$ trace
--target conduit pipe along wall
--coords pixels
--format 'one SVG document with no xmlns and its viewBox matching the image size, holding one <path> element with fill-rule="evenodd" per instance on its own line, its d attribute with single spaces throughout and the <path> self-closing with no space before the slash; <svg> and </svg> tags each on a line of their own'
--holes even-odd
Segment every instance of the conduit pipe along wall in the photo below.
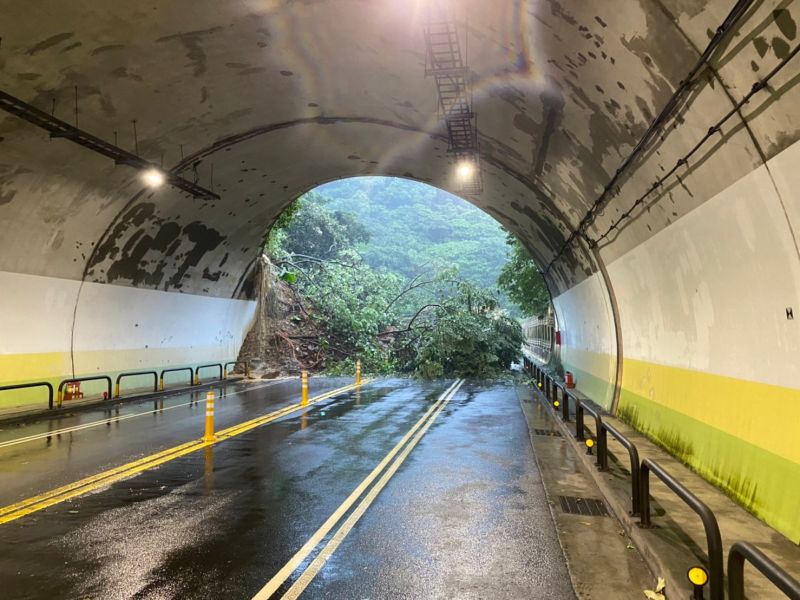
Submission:
<svg viewBox="0 0 800 600">
<path fill-rule="evenodd" d="M 461 1 L 457 18 L 468 23 L 484 192 L 469 198 L 517 235 L 545 267 L 562 333 L 562 359 L 584 393 L 612 408 L 618 357 L 615 327 L 621 328 L 622 358 L 618 412 L 794 540 L 800 542 L 800 521 L 793 504 L 800 493 L 800 446 L 780 426 L 800 419 L 800 336 L 793 315 L 800 305 L 798 163 L 797 12 L 794 3 L 761 2 L 743 10 L 732 34 L 716 45 L 662 129 L 617 178 L 600 211 L 591 207 L 694 66 L 735 4 L 729 1 L 495 2 Z M 414 178 L 457 192 L 432 82 L 423 73 L 422 15 L 395 1 L 237 4 L 179 1 L 171 13 L 157 6 L 89 1 L 80 13 L 55 0 L 5 9 L 4 18 L 15 26 L 2 35 L 0 89 L 66 120 L 73 118 L 76 85 L 79 127 L 156 163 L 220 196 L 200 199 L 168 186 L 149 190 L 131 171 L 8 114 L 0 121 L 0 290 L 0 379 L 2 383 L 227 360 L 235 355 L 253 313 L 253 282 L 248 273 L 269 225 L 297 195 L 325 181 L 345 176 L 379 174 Z M 732 116 L 640 204 L 636 202 L 729 112 Z M 592 213 L 577 242 L 560 249 L 591 209 Z M 769 86 L 738 106 L 757 81 L 770 76 Z M 612 290 L 608 290 L 597 261 L 603 261 Z"/>
</svg>

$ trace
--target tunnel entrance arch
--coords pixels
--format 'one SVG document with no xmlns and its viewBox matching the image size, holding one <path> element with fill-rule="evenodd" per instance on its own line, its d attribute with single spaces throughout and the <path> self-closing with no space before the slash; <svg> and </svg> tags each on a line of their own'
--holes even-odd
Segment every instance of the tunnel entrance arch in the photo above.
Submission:
<svg viewBox="0 0 800 600">
<path fill-rule="evenodd" d="M 412 293 L 405 300 L 431 290 L 443 293 L 436 272 L 459 264 L 460 270 L 449 283 L 465 282 L 487 290 L 495 290 L 509 250 L 522 257 L 524 250 L 508 247 L 507 238 L 492 216 L 469 206 L 469 201 L 426 183 L 407 178 L 377 177 L 338 178 L 314 188 L 289 206 L 279 218 L 280 243 L 275 244 L 275 234 L 268 236 L 272 261 L 279 262 L 268 270 L 295 268 L 293 255 L 298 256 L 295 275 L 303 281 L 308 275 L 305 270 L 329 260 L 327 247 L 341 226 L 336 218 L 347 217 L 345 225 L 366 226 L 365 236 L 372 239 L 358 247 L 361 255 L 372 268 L 384 269 L 408 280 Z M 533 286 L 524 303 L 542 303 L 536 312 L 551 312 L 550 292 L 534 263 L 523 263 L 525 284 Z M 249 291 L 258 287 L 272 289 L 275 285 L 263 283 L 264 261 L 258 261 L 240 287 Z M 515 317 L 524 316 L 513 302 L 509 303 L 503 294 L 500 306 Z M 252 344 L 246 343 L 246 354 L 252 354 Z M 254 329 L 263 330 L 263 325 L 257 323 Z M 317 239 L 322 231 L 326 232 L 322 239 Z"/>
</svg>

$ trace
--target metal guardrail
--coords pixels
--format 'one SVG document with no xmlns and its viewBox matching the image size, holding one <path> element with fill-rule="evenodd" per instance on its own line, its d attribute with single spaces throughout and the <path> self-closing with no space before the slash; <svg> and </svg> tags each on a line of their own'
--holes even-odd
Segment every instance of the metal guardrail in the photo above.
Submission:
<svg viewBox="0 0 800 600">
<path fill-rule="evenodd" d="M 110 377 L 106 375 L 99 376 L 91 376 L 66 379 L 60 382 L 57 389 L 57 402 L 56 404 L 59 409 L 62 405 L 63 399 L 63 390 L 64 386 L 70 383 L 74 383 L 103 380 L 107 382 L 107 398 L 110 399 L 112 392 L 112 381 Z"/>
<path fill-rule="evenodd" d="M 118 399 L 121 395 L 120 390 L 120 383 L 123 378 L 128 377 L 139 376 L 152 375 L 154 379 L 153 387 L 153 391 L 156 392 L 158 391 L 158 384 L 159 380 L 157 371 L 141 371 L 139 372 L 132 372 L 122 373 L 117 376 L 115 386 L 115 393 L 114 397 Z"/>
<path fill-rule="evenodd" d="M 249 361 L 229 361 L 224 363 L 223 378 L 227 378 L 229 373 L 228 368 L 229 365 L 234 365 L 234 370 L 237 365 L 244 365 L 245 371 L 245 377 L 250 377 L 250 372 Z"/>
<path fill-rule="evenodd" d="M 558 401 L 558 390 L 561 389 L 561 399 L 560 404 L 562 421 L 566 422 L 570 422 L 569 403 L 569 393 L 566 387 L 554 379 L 552 386 L 552 401 L 555 406 Z"/>
<path fill-rule="evenodd" d="M 160 388 L 163 392 L 165 386 L 164 385 L 164 376 L 166 373 L 177 372 L 189 371 L 190 375 L 189 381 L 189 385 L 195 385 L 195 373 L 193 367 L 177 367 L 175 368 L 168 368 L 161 371 L 159 379 L 160 379 Z"/>
<path fill-rule="evenodd" d="M 640 525 L 646 528 L 652 526 L 650 516 L 649 483 L 649 476 L 651 472 L 658 476 L 671 490 L 699 515 L 702 521 L 706 535 L 709 566 L 709 583 L 711 600 L 724 600 L 724 585 L 723 554 L 721 536 L 717 521 L 711 509 L 660 465 L 651 459 L 646 458 L 641 462 L 640 473 Z"/>
<path fill-rule="evenodd" d="M 578 398 L 573 396 L 576 402 L 576 432 L 579 431 L 583 436 L 584 422 L 584 413 L 588 413 L 594 418 L 595 424 L 595 435 L 597 439 L 597 443 L 596 464 L 599 471 L 608 471 L 606 439 L 602 436 L 603 421 L 602 416 L 598 411 L 586 404 Z M 584 439 L 580 437 L 577 439 Z"/>
<path fill-rule="evenodd" d="M 609 433 L 621 444 L 627 449 L 630 461 L 631 479 L 631 515 L 636 516 L 640 514 L 640 495 L 641 491 L 640 484 L 640 462 L 638 450 L 635 444 L 609 423 L 604 421 L 601 426 L 601 432 L 602 442 L 598 442 L 598 448 L 603 447 L 605 454 L 604 463 L 607 467 L 608 461 L 608 449 L 607 434 Z"/>
<path fill-rule="evenodd" d="M 5 391 L 21 389 L 41 387 L 46 387 L 48 391 L 48 408 L 52 410 L 54 406 L 54 392 L 52 384 L 48 382 L 30 382 L 32 383 L 17 384 L 2 386 L 0 386 L 0 391 Z"/>
<path fill-rule="evenodd" d="M 640 495 L 639 470 L 640 461 L 637 447 L 633 442 L 613 426 L 603 420 L 599 412 L 585 404 L 565 387 L 553 378 L 548 377 L 551 382 L 551 400 L 554 405 L 558 398 L 558 389 L 561 389 L 561 399 L 560 404 L 562 421 L 569 422 L 569 402 L 571 398 L 575 404 L 576 410 L 576 438 L 582 441 L 584 426 L 584 412 L 591 414 L 595 420 L 597 443 L 597 456 L 596 460 L 599 470 L 604 471 L 608 470 L 608 432 L 628 450 L 631 468 L 631 515 L 638 515 L 640 510 L 639 493 Z"/>
<path fill-rule="evenodd" d="M 245 365 L 245 375 L 249 377 L 250 363 L 246 361 L 229 361 L 225 363 L 201 365 L 195 369 L 191 367 L 164 368 L 159 374 L 156 370 L 150 371 L 124 372 L 119 374 L 116 378 L 114 393 L 114 398 L 121 398 L 121 379 L 128 377 L 152 375 L 154 379 L 153 392 L 165 389 L 164 378 L 165 373 L 189 371 L 189 385 L 199 384 L 199 370 L 206 368 L 218 368 L 220 381 L 226 379 L 228 374 L 227 369 L 228 365 Z M 102 380 L 107 382 L 106 398 L 112 398 L 112 381 L 109 375 L 99 375 L 65 379 L 58 384 L 56 395 L 52 383 L 44 381 L 0 386 L 0 392 L 41 387 L 46 388 L 48 393 L 48 409 L 60 408 L 63 403 L 63 391 L 66 384 Z"/>
<path fill-rule="evenodd" d="M 591 414 L 595 419 L 597 434 L 597 463 L 600 470 L 608 470 L 608 446 L 607 435 L 611 434 L 628 451 L 631 469 L 631 515 L 640 516 L 640 527 L 651 528 L 650 510 L 649 473 L 654 473 L 680 498 L 700 516 L 705 530 L 708 551 L 710 594 L 711 600 L 724 600 L 724 576 L 721 534 L 716 518 L 710 508 L 656 462 L 647 458 L 641 461 L 635 444 L 612 425 L 604 421 L 598 411 L 584 403 L 537 365 L 531 362 L 528 366 L 529 374 L 534 378 L 546 400 L 555 403 L 558 397 L 557 390 L 561 388 L 562 421 L 569 421 L 569 398 L 575 402 L 576 430 L 576 439 L 584 440 L 584 412 Z M 746 542 L 737 542 L 732 545 L 728 557 L 728 600 L 745 600 L 744 589 L 744 564 L 747 560 L 791 600 L 800 600 L 800 583 L 755 546 Z"/>
<path fill-rule="evenodd" d="M 219 379 L 222 380 L 224 379 L 223 374 L 223 367 L 222 363 L 211 363 L 213 364 L 200 365 L 195 368 L 195 379 L 194 381 L 195 385 L 200 384 L 200 377 L 199 373 L 201 369 L 214 368 L 219 368 Z"/>
<path fill-rule="evenodd" d="M 747 560 L 791 600 L 800 600 L 800 583 L 792 577 L 754 545 L 744 542 L 736 542 L 731 547 L 728 557 L 728 592 L 729 600 L 745 600 L 744 589 L 744 565 Z"/>
</svg>

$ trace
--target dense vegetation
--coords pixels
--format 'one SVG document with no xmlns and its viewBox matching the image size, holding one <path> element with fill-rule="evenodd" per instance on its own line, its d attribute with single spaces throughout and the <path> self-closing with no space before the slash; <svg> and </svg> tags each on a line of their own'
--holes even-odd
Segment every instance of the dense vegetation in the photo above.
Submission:
<svg viewBox="0 0 800 600">
<path fill-rule="evenodd" d="M 446 375 L 489 377 L 507 368 L 517 359 L 522 339 L 519 322 L 508 315 L 509 297 L 529 314 L 541 308 L 537 302 L 543 299 L 546 309 L 547 296 L 532 260 L 490 217 L 459 199 L 422 184 L 387 178 L 363 178 L 328 184 L 301 198 L 275 224 L 268 239 L 267 251 L 280 269 L 281 276 L 297 293 L 303 318 L 313 324 L 317 343 L 327 351 L 327 370 L 346 369 L 354 356 L 360 356 L 367 370 L 380 372 L 403 371 L 426 377 Z M 503 297 L 497 289 L 499 275 L 508 297 Z M 512 269 L 525 269 L 523 278 L 511 273 Z M 531 284 L 534 296 L 524 286 Z"/>
<path fill-rule="evenodd" d="M 344 211 L 354 213 L 371 234 L 370 242 L 361 247 L 365 261 L 372 266 L 386 268 L 408 278 L 414 278 L 423 268 L 457 266 L 460 277 L 482 288 L 495 289 L 499 272 L 507 260 L 508 248 L 505 243 L 505 231 L 492 217 L 461 199 L 431 186 L 403 179 L 380 177 L 342 179 L 320 187 L 317 191 L 330 199 L 328 205 L 331 211 Z M 500 299 L 504 307 L 511 308 L 505 299 Z"/>
<path fill-rule="evenodd" d="M 508 262 L 502 267 L 497 282 L 500 288 L 505 291 L 511 301 L 519 307 L 522 313 L 528 316 L 541 316 L 546 312 L 550 301 L 550 297 L 538 267 L 522 244 L 510 233 L 506 242 L 510 247 Z"/>
</svg>

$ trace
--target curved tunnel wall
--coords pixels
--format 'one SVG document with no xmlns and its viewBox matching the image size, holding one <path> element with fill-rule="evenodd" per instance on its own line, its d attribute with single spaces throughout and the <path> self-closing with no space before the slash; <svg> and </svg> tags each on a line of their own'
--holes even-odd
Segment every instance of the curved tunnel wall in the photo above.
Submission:
<svg viewBox="0 0 800 600">
<path fill-rule="evenodd" d="M 54 0 L 6 10 L 15 27 L 2 37 L 0 83 L 3 90 L 70 121 L 74 86 L 78 86 L 80 127 L 132 149 L 131 119 L 137 119 L 139 153 L 217 191 L 221 200 L 201 201 L 170 188 L 143 191 L 135 174 L 11 117 L 0 118 L 0 381 L 222 360 L 235 354 L 254 310 L 245 277 L 271 220 L 299 194 L 321 182 L 343 176 L 381 174 L 415 178 L 457 193 L 431 80 L 424 78 L 423 2 L 334 0 L 312 3 L 196 1 L 188 5 L 96 3 L 81 14 Z M 795 541 L 800 540 L 800 523 L 792 504 L 800 491 L 800 450 L 785 426 L 800 417 L 797 322 L 785 314 L 800 307 L 800 260 L 797 249 L 800 116 L 796 63 L 783 70 L 686 163 L 613 231 L 608 228 L 764 76 L 788 57 L 797 43 L 798 10 L 793 2 L 756 2 L 712 58 L 663 130 L 621 178 L 608 203 L 585 232 L 597 251 L 576 244 L 554 262 L 547 275 L 563 336 L 562 359 L 578 376 L 578 388 L 647 432 Z M 472 67 L 486 190 L 470 199 L 515 233 L 545 267 L 689 71 L 730 8 L 728 1 L 631 0 L 603 3 L 461 1 L 455 9 L 468 23 Z M 619 398 L 614 395 L 619 360 L 622 364 Z"/>
<path fill-rule="evenodd" d="M 3 333 L 3 351 L 0 355 L 1 384 L 46 380 L 56 386 L 62 379 L 102 374 L 114 376 L 121 372 L 152 370 L 235 360 L 255 310 L 255 303 L 251 301 L 183 294 L 14 273 L 0 272 L 0 329 Z M 0 400 L 0 408 L 30 405 L 45 406 L 46 399 L 38 389 L 22 392 L 5 392 Z M 82 386 L 87 394 L 100 393 L 105 389 L 102 383 L 87 383 Z M 188 382 L 187 374 L 166 374 L 165 383 Z M 129 386 L 152 386 L 152 379 L 137 378 L 126 381 Z"/>
</svg>

